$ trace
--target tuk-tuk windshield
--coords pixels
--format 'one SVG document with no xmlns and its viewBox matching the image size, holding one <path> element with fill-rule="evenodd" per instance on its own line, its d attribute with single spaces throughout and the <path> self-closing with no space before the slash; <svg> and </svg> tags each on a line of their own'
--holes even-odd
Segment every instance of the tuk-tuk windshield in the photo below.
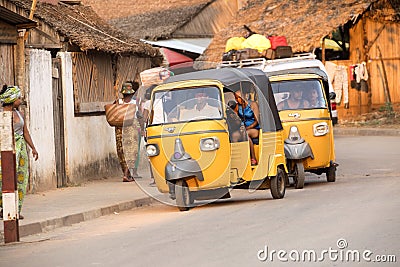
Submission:
<svg viewBox="0 0 400 267">
<path fill-rule="evenodd" d="M 155 92 L 153 97 L 152 114 L 150 121 L 150 125 L 177 122 L 182 122 L 209 119 L 222 119 L 222 107 L 220 91 L 217 87 L 197 87 L 195 88 L 189 88 Z"/>
<path fill-rule="evenodd" d="M 305 80 L 276 81 L 271 83 L 274 95 L 275 100 L 279 111 L 283 110 L 304 109 L 312 109 L 327 108 L 327 104 L 324 97 L 322 85 L 320 81 L 316 79 L 309 79 Z"/>
</svg>

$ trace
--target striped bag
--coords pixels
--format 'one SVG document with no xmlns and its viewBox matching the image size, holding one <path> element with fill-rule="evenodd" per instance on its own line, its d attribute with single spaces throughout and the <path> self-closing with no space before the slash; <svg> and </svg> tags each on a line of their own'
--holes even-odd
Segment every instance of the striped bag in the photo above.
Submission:
<svg viewBox="0 0 400 267">
<path fill-rule="evenodd" d="M 115 127 L 132 126 L 135 120 L 136 105 L 134 104 L 122 104 L 114 103 L 112 104 L 108 104 L 104 106 L 105 111 L 106 115 L 106 119 L 110 126 Z"/>
</svg>

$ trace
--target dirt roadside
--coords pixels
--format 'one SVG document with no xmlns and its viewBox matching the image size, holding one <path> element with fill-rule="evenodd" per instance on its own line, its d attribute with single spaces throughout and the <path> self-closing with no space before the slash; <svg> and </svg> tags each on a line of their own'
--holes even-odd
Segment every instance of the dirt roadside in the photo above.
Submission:
<svg viewBox="0 0 400 267">
<path fill-rule="evenodd" d="M 341 127 L 357 127 L 380 128 L 400 128 L 400 111 L 372 111 L 374 112 L 362 114 L 351 119 L 341 120 L 340 119 L 338 125 Z"/>
</svg>

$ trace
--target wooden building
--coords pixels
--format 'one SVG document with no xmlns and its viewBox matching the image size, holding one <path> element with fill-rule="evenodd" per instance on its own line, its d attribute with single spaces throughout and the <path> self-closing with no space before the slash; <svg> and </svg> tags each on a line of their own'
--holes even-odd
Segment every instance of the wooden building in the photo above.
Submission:
<svg viewBox="0 0 400 267">
<path fill-rule="evenodd" d="M 114 101 L 123 81 L 128 80 L 139 80 L 139 72 L 160 64 L 162 59 L 158 49 L 126 35 L 111 26 L 103 20 L 89 7 L 83 5 L 78 1 L 39 1 L 34 10 L 33 21 L 37 22 L 38 27 L 28 31 L 25 41 L 25 64 L 23 73 L 25 78 L 23 83 L 18 83 L 18 79 L 12 79 L 12 74 L 8 74 L 7 81 L 13 82 L 25 89 L 26 111 L 27 121 L 33 139 L 40 155 L 40 161 L 31 163 L 31 189 L 40 191 L 102 177 L 121 173 L 116 154 L 114 129 L 107 124 L 104 114 L 104 104 Z M 15 10 L 20 16 L 28 17 L 32 9 L 32 1 L 8 0 L 0 0 L 0 7 L 10 10 Z M 10 59 L 8 63 L 10 67 L 16 69 Z"/>
<path fill-rule="evenodd" d="M 24 76 L 21 72 L 23 69 L 24 62 L 21 63 L 25 50 L 23 39 L 24 35 L 26 29 L 37 27 L 37 23 L 19 14 L 19 9 L 15 6 L 11 5 L 7 8 L 4 6 L 0 5 L 0 70 L 0 85 L 7 84 L 18 84 L 17 77 Z"/>
<path fill-rule="evenodd" d="M 263 1 L 249 0 L 247 5 L 240 10 L 230 25 L 216 34 L 208 48 L 195 62 L 195 67 L 201 69 L 215 67 L 221 60 L 225 47 L 226 41 L 232 36 L 244 36 L 247 32 L 243 25 L 248 26 L 252 31 L 266 35 L 283 35 L 287 37 L 289 45 L 292 46 L 294 52 L 314 52 L 319 48 L 323 47 L 322 40 L 333 36 L 335 32 L 347 33 L 348 37 L 342 44 L 348 43 L 347 59 L 334 60 L 331 62 L 348 67 L 365 62 L 369 74 L 367 92 L 352 88 L 349 80 L 349 106 L 345 108 L 343 104 L 338 104 L 339 120 L 348 118 L 385 106 L 389 96 L 394 108 L 399 108 L 400 102 L 400 16 L 400 3 L 395 0 L 329 0 L 303 0 L 293 1 L 289 0 L 275 1 L 269 0 Z"/>
<path fill-rule="evenodd" d="M 366 62 L 369 76 L 368 81 L 369 88 L 368 92 L 353 93 L 352 98 L 358 101 L 358 113 L 356 109 L 342 112 L 343 116 L 349 115 L 349 116 L 370 111 L 374 109 L 379 109 L 385 107 L 386 103 L 391 102 L 395 109 L 400 109 L 400 1 L 380 0 L 382 1 L 374 1 L 365 12 L 361 14 L 350 30 L 350 57 L 349 62 L 343 62 L 343 64 L 349 63 L 350 64 L 362 62 Z"/>
</svg>

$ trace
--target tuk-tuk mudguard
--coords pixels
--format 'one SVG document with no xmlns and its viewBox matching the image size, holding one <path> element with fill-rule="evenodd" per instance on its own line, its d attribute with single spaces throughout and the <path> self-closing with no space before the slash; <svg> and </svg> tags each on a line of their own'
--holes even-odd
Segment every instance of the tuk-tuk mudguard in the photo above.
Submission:
<svg viewBox="0 0 400 267">
<path fill-rule="evenodd" d="M 314 158 L 310 145 L 306 142 L 299 143 L 295 144 L 290 144 L 285 142 L 284 147 L 285 157 L 288 159 L 296 160 L 297 159 L 304 159 L 308 157 Z"/>
<path fill-rule="evenodd" d="M 192 159 L 188 159 L 184 160 L 171 162 L 168 162 L 165 168 L 165 178 L 167 181 L 171 181 L 194 176 L 200 181 L 204 181 L 204 179 L 202 171 L 197 161 Z"/>
<path fill-rule="evenodd" d="M 268 177 L 276 176 L 277 174 L 277 168 L 281 167 L 284 169 L 285 173 L 288 173 L 288 171 L 285 161 L 286 163 L 285 157 L 281 154 L 274 154 L 276 155 L 272 155 L 269 160 L 269 166 Z"/>
</svg>

